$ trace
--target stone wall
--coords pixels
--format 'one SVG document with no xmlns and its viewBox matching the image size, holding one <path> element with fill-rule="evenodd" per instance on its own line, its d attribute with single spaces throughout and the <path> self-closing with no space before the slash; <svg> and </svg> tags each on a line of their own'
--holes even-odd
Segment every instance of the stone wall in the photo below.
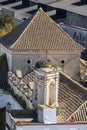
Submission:
<svg viewBox="0 0 87 130">
<path fill-rule="evenodd" d="M 24 74 L 29 72 L 31 64 L 32 65 L 36 65 L 34 64 L 38 61 L 46 60 L 46 55 L 42 55 L 38 54 L 39 55 L 33 54 L 25 54 L 27 53 L 23 54 L 19 53 L 21 54 L 17 54 L 13 55 L 13 59 L 12 63 L 13 67 L 13 71 L 16 71 L 14 70 L 18 69 L 22 70 L 23 75 Z M 28 63 L 28 61 L 29 61 L 29 62 Z"/>
<path fill-rule="evenodd" d="M 83 28 L 87 28 L 87 16 L 85 16 L 78 14 L 68 11 L 67 12 L 67 24 L 81 27 Z"/>
<path fill-rule="evenodd" d="M 72 54 L 68 53 L 70 54 L 63 53 L 65 54 L 51 55 L 47 56 L 49 57 L 50 60 L 51 58 L 52 63 L 56 64 L 57 65 L 62 68 L 62 71 L 67 74 L 71 77 L 76 78 L 79 73 L 80 69 L 79 64 L 80 66 L 80 56 L 77 54 Z"/>
<path fill-rule="evenodd" d="M 45 61 L 48 60 L 49 64 L 57 65 L 62 68 L 62 70 L 70 76 L 73 77 L 79 73 L 80 69 L 79 62 L 80 64 L 80 57 L 79 53 L 61 52 L 63 53 L 59 52 L 60 53 L 56 52 L 53 55 L 52 53 L 54 52 L 48 52 L 48 54 L 44 53 L 45 54 L 41 53 L 43 54 L 39 53 L 30 54 L 28 53 L 24 53 L 24 54 L 20 52 L 19 54 L 17 53 L 16 52 L 13 56 L 12 66 L 13 64 L 13 71 L 17 70 L 18 69 L 22 70 L 23 75 L 24 74 L 29 72 L 31 64 L 32 65 L 36 65 L 34 64 L 38 61 L 43 61 L 41 60 Z"/>
</svg>

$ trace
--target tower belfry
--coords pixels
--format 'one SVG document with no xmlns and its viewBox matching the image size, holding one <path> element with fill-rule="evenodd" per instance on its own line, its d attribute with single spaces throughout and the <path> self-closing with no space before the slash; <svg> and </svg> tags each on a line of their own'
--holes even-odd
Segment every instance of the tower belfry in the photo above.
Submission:
<svg viewBox="0 0 87 130">
<path fill-rule="evenodd" d="M 57 69 L 55 70 L 52 66 L 51 68 L 49 67 L 45 68 L 47 67 L 43 68 L 42 68 L 35 70 L 35 76 L 36 74 L 35 78 L 36 77 L 34 81 L 34 85 L 33 96 L 33 102 L 36 107 L 40 104 L 45 104 L 51 106 L 58 106 L 58 95 L 59 79 L 59 70 Z"/>
</svg>

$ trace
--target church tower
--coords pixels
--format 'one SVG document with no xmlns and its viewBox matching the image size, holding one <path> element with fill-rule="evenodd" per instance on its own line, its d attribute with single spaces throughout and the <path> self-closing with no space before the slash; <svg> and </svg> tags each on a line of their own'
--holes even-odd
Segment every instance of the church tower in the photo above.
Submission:
<svg viewBox="0 0 87 130">
<path fill-rule="evenodd" d="M 41 104 L 43 104 L 48 105 L 52 107 L 54 106 L 58 106 L 58 95 L 59 79 L 59 71 L 58 69 L 54 69 L 54 67 L 49 67 L 45 68 L 41 68 L 37 70 L 35 70 L 35 76 L 36 74 L 35 78 L 36 77 L 34 81 L 34 85 L 33 98 L 33 102 L 35 107 L 36 107 Z"/>
</svg>

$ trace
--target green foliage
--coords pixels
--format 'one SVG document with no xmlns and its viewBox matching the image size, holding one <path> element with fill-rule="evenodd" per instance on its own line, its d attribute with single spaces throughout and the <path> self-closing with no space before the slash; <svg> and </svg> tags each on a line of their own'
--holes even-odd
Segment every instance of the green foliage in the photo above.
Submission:
<svg viewBox="0 0 87 130">
<path fill-rule="evenodd" d="M 24 100 L 22 100 L 22 97 L 20 97 L 16 94 L 13 96 L 24 109 L 26 109 L 26 104 Z"/>
<path fill-rule="evenodd" d="M 16 25 L 15 21 L 13 17 L 10 13 L 8 13 L 0 15 L 0 36 L 2 36 L 6 34 L 12 30 Z"/>
<path fill-rule="evenodd" d="M 10 86 L 9 84 L 8 87 L 7 86 L 6 91 L 8 91 L 16 100 L 24 109 L 26 108 L 26 104 L 24 100 L 16 94 L 15 94 L 13 90 Z"/>
<path fill-rule="evenodd" d="M 60 115 L 61 107 L 62 106 L 58 106 L 57 108 L 56 106 L 56 115 Z"/>
<path fill-rule="evenodd" d="M 50 64 L 46 67 L 51 68 L 55 71 L 59 68 L 58 67 L 57 65 Z"/>
<path fill-rule="evenodd" d="M 6 13 L 8 14 L 4 14 L 0 15 L 0 28 L 5 27 L 6 24 L 11 24 L 13 28 L 15 27 L 15 23 L 14 19 L 10 13 Z"/>
<path fill-rule="evenodd" d="M 9 84 L 8 87 L 6 89 L 11 95 L 15 95 L 14 94 L 13 88 L 12 90 Z"/>
</svg>

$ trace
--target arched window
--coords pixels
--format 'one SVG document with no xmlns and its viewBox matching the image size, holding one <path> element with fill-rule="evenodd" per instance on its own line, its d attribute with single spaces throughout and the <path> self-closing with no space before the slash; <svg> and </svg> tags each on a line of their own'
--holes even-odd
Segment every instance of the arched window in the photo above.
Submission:
<svg viewBox="0 0 87 130">
<path fill-rule="evenodd" d="M 49 105 L 52 105 L 55 101 L 55 83 L 52 81 L 49 86 Z"/>
</svg>

